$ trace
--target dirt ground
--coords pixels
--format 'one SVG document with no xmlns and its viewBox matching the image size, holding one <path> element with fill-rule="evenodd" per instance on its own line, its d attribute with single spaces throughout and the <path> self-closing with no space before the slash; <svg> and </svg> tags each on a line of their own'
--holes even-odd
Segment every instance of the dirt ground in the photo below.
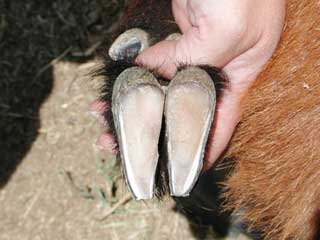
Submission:
<svg viewBox="0 0 320 240">
<path fill-rule="evenodd" d="M 123 3 L 119 0 L 0 0 L 0 207 L 0 240 L 22 239 L 27 240 L 66 239 L 71 240 L 90 239 L 94 240 L 103 239 L 217 239 L 207 229 L 189 222 L 176 210 L 172 200 L 140 202 L 132 201 L 118 171 L 114 171 L 114 156 L 98 151 L 95 142 L 103 128 L 88 114 L 88 106 L 97 96 L 97 89 L 100 84 L 99 79 L 91 80 L 90 73 L 100 61 L 95 58 L 95 50 L 103 44 L 103 40 L 115 25 Z M 245 239 L 240 236 L 228 239 Z"/>
</svg>

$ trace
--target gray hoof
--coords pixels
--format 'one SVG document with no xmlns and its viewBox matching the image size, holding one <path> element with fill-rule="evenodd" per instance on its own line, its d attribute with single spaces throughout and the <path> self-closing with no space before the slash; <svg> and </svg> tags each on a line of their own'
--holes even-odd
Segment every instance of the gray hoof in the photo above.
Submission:
<svg viewBox="0 0 320 240">
<path fill-rule="evenodd" d="M 202 69 L 194 67 L 190 67 L 177 73 L 177 74 L 171 82 L 168 88 L 165 105 L 166 129 L 168 156 L 169 186 L 171 195 L 180 197 L 184 196 L 188 196 L 199 176 L 203 165 L 203 159 L 206 145 L 214 115 L 216 99 L 215 88 L 212 80 L 208 74 Z"/>
<path fill-rule="evenodd" d="M 158 144 L 162 122 L 164 99 L 164 92 L 154 76 L 146 70 L 136 67 L 124 70 L 118 77 L 113 90 L 112 103 L 112 109 L 124 172 L 127 184 L 134 197 L 138 200 L 143 199 L 149 199 L 153 197 L 155 178 L 159 154 L 158 153 Z"/>
</svg>

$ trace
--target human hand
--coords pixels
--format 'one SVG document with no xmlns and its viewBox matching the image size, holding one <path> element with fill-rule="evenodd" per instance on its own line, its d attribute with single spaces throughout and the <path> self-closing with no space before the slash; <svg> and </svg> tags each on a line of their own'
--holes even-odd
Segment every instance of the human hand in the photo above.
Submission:
<svg viewBox="0 0 320 240">
<path fill-rule="evenodd" d="M 206 166 L 210 167 L 224 150 L 227 145 L 240 118 L 241 112 L 241 101 L 260 72 L 273 53 L 279 40 L 283 27 L 285 15 L 285 0 L 231 0 L 227 1 L 205 0 L 172 0 L 172 7 L 175 19 L 183 34 L 179 41 L 163 41 L 146 50 L 139 55 L 135 62 L 156 70 L 159 74 L 169 79 L 173 78 L 179 64 L 202 65 L 208 65 L 222 68 L 228 77 L 230 82 L 229 88 L 225 89 L 218 104 L 209 142 L 210 146 L 206 158 Z"/>
<path fill-rule="evenodd" d="M 206 167 L 210 167 L 224 150 L 227 145 L 240 118 L 241 112 L 241 102 L 260 71 L 272 55 L 280 38 L 284 22 L 285 10 L 285 0 L 234 0 L 226 1 L 204 0 L 172 0 L 172 7 L 175 19 L 183 34 L 180 40 L 174 41 L 162 41 L 146 50 L 137 57 L 136 62 L 152 69 L 156 69 L 159 74 L 166 78 L 170 79 L 176 74 L 178 64 L 203 65 L 208 65 L 222 68 L 227 75 L 230 83 L 229 88 L 224 90 L 217 107 L 216 113 L 209 141 L 210 146 L 206 158 Z M 111 135 L 103 135 L 97 143 L 103 148 L 110 150 L 114 146 Z M 94 103 L 91 111 L 100 112 L 96 108 Z"/>
</svg>

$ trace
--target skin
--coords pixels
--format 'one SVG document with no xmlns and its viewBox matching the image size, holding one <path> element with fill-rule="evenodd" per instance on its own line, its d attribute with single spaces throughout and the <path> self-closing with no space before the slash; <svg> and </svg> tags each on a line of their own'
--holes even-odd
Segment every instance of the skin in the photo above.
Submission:
<svg viewBox="0 0 320 240">
<path fill-rule="evenodd" d="M 206 168 L 210 167 L 216 160 L 226 147 L 240 119 L 242 110 L 241 103 L 256 78 L 270 58 L 275 50 L 280 38 L 284 23 L 285 15 L 285 0 L 230 0 L 226 1 L 210 0 L 172 0 L 172 8 L 175 19 L 183 35 L 179 41 L 163 41 L 144 51 L 137 57 L 136 62 L 152 69 L 156 69 L 159 74 L 168 79 L 172 79 L 176 72 L 178 64 L 208 65 L 222 68 L 227 75 L 230 85 L 223 93 L 217 108 L 214 122 L 211 131 L 206 159 Z M 109 151 L 114 151 L 114 144 L 111 135 L 105 134 L 98 139 L 98 146 Z M 94 102 L 91 107 L 91 111 L 98 117 L 106 106 L 108 107 L 106 103 Z"/>
</svg>

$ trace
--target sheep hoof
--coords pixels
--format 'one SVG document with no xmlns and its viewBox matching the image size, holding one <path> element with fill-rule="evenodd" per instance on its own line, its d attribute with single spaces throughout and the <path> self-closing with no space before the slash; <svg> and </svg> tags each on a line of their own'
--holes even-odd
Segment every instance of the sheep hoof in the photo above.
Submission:
<svg viewBox="0 0 320 240">
<path fill-rule="evenodd" d="M 203 165 L 203 159 L 206 145 L 214 115 L 216 97 L 214 83 L 208 74 L 202 69 L 194 67 L 190 67 L 179 72 L 171 82 L 168 88 L 165 105 L 166 131 L 167 140 L 169 180 L 170 192 L 172 196 L 184 197 L 189 195 L 199 176 Z"/>
<path fill-rule="evenodd" d="M 162 122 L 164 102 L 164 92 L 154 76 L 147 70 L 137 67 L 132 67 L 124 71 L 120 74 L 115 82 L 112 99 L 112 109 L 114 120 L 125 177 L 129 189 L 137 200 L 144 199 L 149 199 L 153 197 L 155 178 L 159 154 L 158 151 L 158 144 Z"/>
</svg>

